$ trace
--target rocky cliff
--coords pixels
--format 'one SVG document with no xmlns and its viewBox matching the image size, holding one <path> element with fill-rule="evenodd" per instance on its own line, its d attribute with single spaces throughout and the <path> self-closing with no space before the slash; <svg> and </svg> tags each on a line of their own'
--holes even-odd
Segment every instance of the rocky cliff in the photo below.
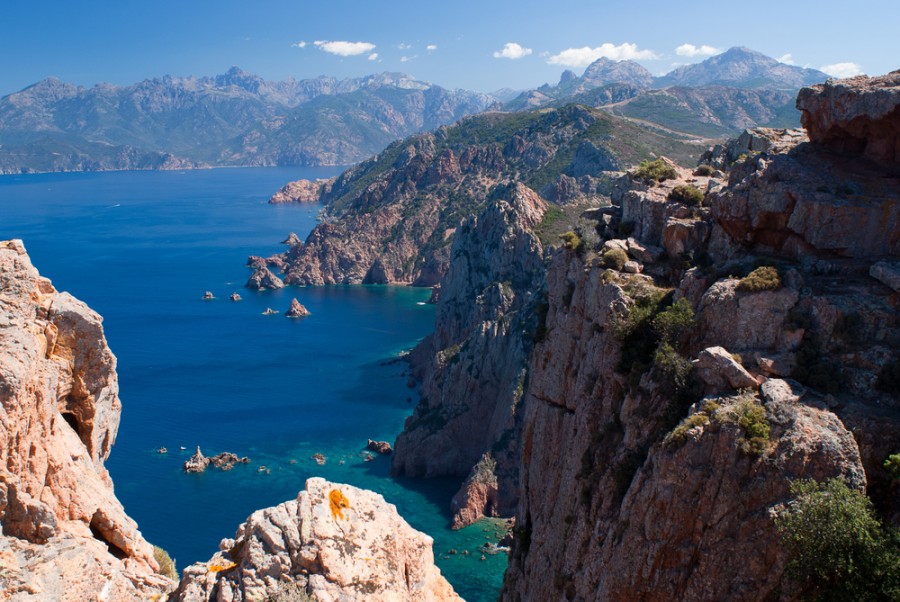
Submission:
<svg viewBox="0 0 900 602">
<path fill-rule="evenodd" d="M 431 538 L 411 528 L 379 494 L 346 485 L 330 483 L 320 478 L 311 478 L 295 500 L 255 512 L 238 529 L 234 539 L 222 539 L 219 551 L 208 562 L 195 564 L 185 569 L 183 579 L 172 599 L 187 602 L 214 600 L 240 601 L 245 600 L 388 601 L 402 600 L 420 602 L 461 601 L 434 565 Z"/>
<path fill-rule="evenodd" d="M 131 600 L 157 599 L 173 584 L 158 573 L 152 547 L 146 542 L 113 493 L 113 486 L 104 464 L 116 437 L 121 407 L 115 370 L 116 361 L 106 344 L 100 316 L 72 296 L 58 291 L 33 268 L 20 240 L 0 242 L 0 430 L 0 554 L 3 570 L 0 574 L 0 598 L 16 600 L 86 600 L 90 599 Z"/>
<path fill-rule="evenodd" d="M 526 365 L 530 347 L 534 307 L 543 272 L 543 248 L 533 230 L 542 220 L 548 205 L 535 192 L 520 184 L 496 188 L 485 211 L 464 221 L 458 229 L 450 255 L 450 270 L 442 281 L 434 332 L 413 351 L 413 366 L 422 383 L 421 400 L 397 441 L 392 463 L 394 474 L 413 476 L 472 475 L 458 495 L 454 508 L 454 526 L 464 526 L 485 515 L 511 515 L 517 502 L 518 458 L 516 447 L 520 421 L 519 407 L 526 380 Z"/>
<path fill-rule="evenodd" d="M 620 600 L 799 599 L 805 587 L 785 574 L 787 557 L 772 519 L 790 499 L 790 481 L 842 477 L 850 486 L 866 490 L 884 516 L 897 518 L 897 501 L 882 462 L 900 446 L 900 392 L 892 383 L 900 341 L 897 292 L 886 273 L 900 260 L 896 168 L 853 138 L 868 130 L 877 149 L 889 147 L 891 111 L 848 111 L 846 117 L 817 114 L 835 88 L 848 87 L 861 106 L 873 106 L 863 90 L 880 86 L 875 80 L 832 83 L 800 94 L 808 123 L 872 120 L 865 128 L 837 125 L 826 145 L 813 129 L 809 141 L 789 131 L 760 131 L 743 137 L 747 147 L 724 180 L 708 169 L 703 177 L 675 169 L 656 179 L 646 169 L 624 179 L 614 197 L 621 221 L 604 231 L 614 237 L 592 252 L 558 251 L 546 275 L 546 336 L 531 353 L 528 384 L 522 403 L 520 490 L 516 537 L 502 597 L 506 600 Z M 615 260 L 615 248 L 638 265 L 627 274 Z M 696 187 L 701 202 L 687 200 L 686 186 Z"/>
<path fill-rule="evenodd" d="M 697 145 L 677 136 L 668 136 L 586 108 L 571 106 L 560 109 L 519 114 L 489 114 L 468 118 L 454 125 L 396 143 L 379 155 L 343 173 L 323 199 L 327 206 L 323 219 L 302 244 L 294 245 L 283 257 L 286 284 L 383 283 L 434 285 L 446 274 L 454 232 L 464 218 L 482 211 L 495 185 L 506 182 L 521 182 L 557 205 L 583 202 L 607 191 L 611 177 L 608 172 L 647 157 L 647 147 L 664 148 L 682 161 L 699 156 Z"/>
<path fill-rule="evenodd" d="M 165 600 L 177 583 L 160 574 L 159 551 L 146 542 L 115 496 L 111 479 L 103 465 L 114 443 L 121 413 L 115 358 L 105 343 L 101 317 L 67 293 L 59 292 L 32 265 L 21 241 L 0 241 L 0 547 L 0 599 L 18 602 L 108 600 L 115 602 Z M 172 599 L 188 602 L 203 600 L 375 600 L 440 601 L 461 600 L 434 565 L 431 538 L 411 528 L 379 494 L 311 478 L 295 500 L 255 512 L 239 529 L 235 539 L 224 540 L 213 560 L 188 567 Z"/>
</svg>

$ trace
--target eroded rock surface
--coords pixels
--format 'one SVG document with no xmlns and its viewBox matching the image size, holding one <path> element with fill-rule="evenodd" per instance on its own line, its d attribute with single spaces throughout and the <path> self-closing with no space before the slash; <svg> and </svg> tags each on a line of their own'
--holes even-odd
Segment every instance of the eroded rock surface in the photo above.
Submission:
<svg viewBox="0 0 900 602">
<path fill-rule="evenodd" d="M 110 600 L 148 600 L 160 595 L 172 584 L 159 574 L 153 551 L 114 495 L 112 483 L 104 465 L 116 437 L 121 409 L 115 358 L 105 342 L 101 317 L 71 295 L 58 291 L 33 267 L 20 240 L 0 242 L 0 528 L 0 554 L 3 558 L 3 594 L 14 600 L 89 600 L 102 593 Z"/>
<path fill-rule="evenodd" d="M 900 166 L 900 70 L 880 77 L 861 76 L 839 80 L 830 80 L 823 84 L 801 89 L 797 99 L 797 107 L 801 112 L 801 121 L 811 141 L 845 153 L 860 155 L 891 165 Z"/>
<path fill-rule="evenodd" d="M 208 562 L 194 564 L 184 570 L 184 577 L 173 597 L 174 601 L 191 602 L 210 600 L 231 602 L 274 599 L 303 599 L 303 595 L 320 602 L 339 601 L 415 601 L 461 601 L 434 565 L 431 538 L 411 528 L 382 496 L 347 485 L 331 483 L 319 478 L 311 478 L 296 499 L 255 512 L 238 529 L 234 539 L 221 540 L 219 551 Z"/>
</svg>

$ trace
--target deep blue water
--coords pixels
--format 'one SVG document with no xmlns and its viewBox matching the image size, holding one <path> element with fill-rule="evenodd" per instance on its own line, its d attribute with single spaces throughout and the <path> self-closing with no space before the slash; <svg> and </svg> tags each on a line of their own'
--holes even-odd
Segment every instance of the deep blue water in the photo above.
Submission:
<svg viewBox="0 0 900 602">
<path fill-rule="evenodd" d="M 455 533 L 447 528 L 454 482 L 391 480 L 389 458 L 365 462 L 361 454 L 367 438 L 393 440 L 412 409 L 415 393 L 406 387 L 405 364 L 391 360 L 425 336 L 433 327 L 433 307 L 424 304 L 430 291 L 400 287 L 368 286 L 310 287 L 258 293 L 242 288 L 250 272 L 244 265 L 248 254 L 267 255 L 284 249 L 277 243 L 293 230 L 303 238 L 314 225 L 319 206 L 271 206 L 266 198 L 290 179 L 334 175 L 334 169 L 269 168 L 171 172 L 117 172 L 93 174 L 50 174 L 0 177 L 0 239 L 22 238 L 35 266 L 60 289 L 72 293 L 103 315 L 107 340 L 117 357 L 123 412 L 117 442 L 107 463 L 120 500 L 148 540 L 167 549 L 181 566 L 210 558 L 222 537 L 230 537 L 251 511 L 294 498 L 308 476 L 319 476 L 381 492 L 413 526 L 434 537 L 437 563 L 459 593 L 469 601 L 496 599 L 506 560 L 501 554 L 482 561 L 476 547 L 494 537 L 499 525 L 489 520 Z M 251 457 L 252 465 L 197 475 L 185 475 L 180 467 L 198 444 L 208 456 L 226 450 Z M 295 295 L 313 314 L 302 321 L 260 314 L 268 307 L 284 312 Z M 328 461 L 321 467 L 310 458 L 313 453 L 323 453 Z M 205 290 L 213 291 L 218 300 L 201 301 Z M 235 290 L 244 297 L 240 303 L 226 299 Z M 447 555 L 451 547 L 471 554 Z M 256 472 L 259 465 L 268 466 L 270 473 Z"/>
</svg>

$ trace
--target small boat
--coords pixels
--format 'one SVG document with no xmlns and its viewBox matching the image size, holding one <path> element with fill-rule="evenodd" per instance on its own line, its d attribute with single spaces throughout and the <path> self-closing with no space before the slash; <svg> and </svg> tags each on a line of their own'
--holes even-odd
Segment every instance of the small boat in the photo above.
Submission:
<svg viewBox="0 0 900 602">
<path fill-rule="evenodd" d="M 184 451 L 188 449 L 184 446 L 180 446 L 180 450 L 183 451 Z"/>
<path fill-rule="evenodd" d="M 214 294 L 210 291 L 206 291 L 203 296 L 203 300 L 214 300 L 215 298 Z"/>
</svg>

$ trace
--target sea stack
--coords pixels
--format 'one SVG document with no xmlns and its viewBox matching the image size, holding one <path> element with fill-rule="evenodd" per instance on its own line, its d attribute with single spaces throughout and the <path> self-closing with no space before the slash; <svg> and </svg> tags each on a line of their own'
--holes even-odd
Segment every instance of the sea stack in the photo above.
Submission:
<svg viewBox="0 0 900 602">
<path fill-rule="evenodd" d="M 310 314 L 309 310 L 304 306 L 294 297 L 291 302 L 290 306 L 285 315 L 286 317 L 291 318 L 303 318 L 309 316 Z"/>
<path fill-rule="evenodd" d="M 280 289 L 284 287 L 283 281 L 279 278 L 266 267 L 257 267 L 244 287 L 255 290 L 276 289 Z"/>
</svg>

